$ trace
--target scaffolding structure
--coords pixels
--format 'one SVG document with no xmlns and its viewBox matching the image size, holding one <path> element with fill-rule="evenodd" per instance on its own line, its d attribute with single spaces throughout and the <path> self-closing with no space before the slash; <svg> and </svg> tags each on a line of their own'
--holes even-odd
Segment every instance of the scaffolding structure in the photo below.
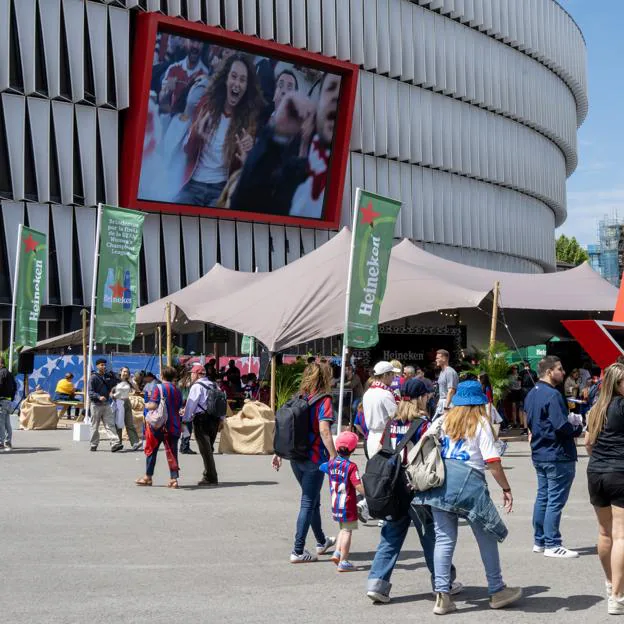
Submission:
<svg viewBox="0 0 624 624">
<path fill-rule="evenodd" d="M 594 248 L 590 254 L 590 261 L 592 266 L 599 265 L 600 274 L 608 281 L 615 286 L 619 287 L 622 275 L 622 271 L 624 266 L 624 224 L 617 216 L 611 217 L 605 216 L 598 224 L 598 251 Z"/>
</svg>

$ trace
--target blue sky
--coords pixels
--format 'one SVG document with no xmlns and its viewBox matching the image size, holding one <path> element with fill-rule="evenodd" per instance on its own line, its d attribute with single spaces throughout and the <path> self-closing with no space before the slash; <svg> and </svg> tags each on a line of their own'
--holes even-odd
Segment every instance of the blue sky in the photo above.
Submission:
<svg viewBox="0 0 624 624">
<path fill-rule="evenodd" d="M 568 182 L 568 216 L 566 221 L 556 232 L 576 237 L 584 245 L 597 241 L 597 221 L 605 214 L 612 216 L 616 210 L 620 218 L 624 219 L 624 109 L 623 105 L 624 89 L 622 62 L 624 55 L 624 0 L 560 0 L 582 29 L 587 44 L 589 95 L 589 115 L 579 131 L 579 166 Z"/>
</svg>

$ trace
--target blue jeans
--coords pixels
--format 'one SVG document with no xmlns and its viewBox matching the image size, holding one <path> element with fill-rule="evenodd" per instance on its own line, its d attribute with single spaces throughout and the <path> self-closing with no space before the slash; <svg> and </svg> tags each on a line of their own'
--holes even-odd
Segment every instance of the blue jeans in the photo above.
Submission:
<svg viewBox="0 0 624 624">
<path fill-rule="evenodd" d="M 435 527 L 435 538 L 434 557 L 435 577 L 434 590 L 438 592 L 449 593 L 452 582 L 451 563 L 457 540 L 458 523 L 459 515 L 434 508 L 432 508 Z M 498 548 L 498 543 L 494 537 L 486 532 L 476 523 L 469 523 L 478 545 L 488 584 L 488 593 L 491 595 L 501 590 L 505 587 L 502 577 Z"/>
<path fill-rule="evenodd" d="M 325 544 L 326 538 L 322 528 L 320 509 L 320 496 L 324 478 L 324 474 L 315 463 L 309 460 L 305 461 L 299 461 L 291 460 L 291 466 L 292 470 L 302 490 L 299 512 L 296 525 L 296 533 L 293 552 L 299 555 L 303 552 L 308 531 L 311 526 L 318 546 Z"/>
<path fill-rule="evenodd" d="M 0 399 L 0 446 L 12 442 L 12 429 L 10 416 L 12 409 L 12 402 L 7 399 Z"/>
<path fill-rule="evenodd" d="M 386 595 L 390 594 L 391 586 L 390 579 L 409 528 L 412 522 L 417 530 L 427 567 L 431 574 L 432 589 L 434 578 L 434 558 L 435 532 L 432 515 L 428 512 L 428 521 L 423 525 L 410 507 L 410 515 L 395 521 L 386 521 L 381 531 L 381 539 L 376 551 L 374 559 L 368 577 L 367 591 L 372 591 Z M 455 580 L 456 572 L 453 565 L 451 571 L 452 580 Z"/>
<path fill-rule="evenodd" d="M 535 545 L 550 548 L 561 546 L 562 542 L 561 534 L 559 530 L 562 512 L 567 500 L 575 476 L 576 462 L 572 461 L 565 461 L 561 462 L 534 462 L 538 484 L 537 495 L 534 506 L 533 517 L 534 539 Z"/>
<path fill-rule="evenodd" d="M 226 181 L 215 183 L 203 183 L 191 179 L 181 190 L 175 200 L 177 203 L 210 207 L 214 207 L 226 185 Z"/>
</svg>

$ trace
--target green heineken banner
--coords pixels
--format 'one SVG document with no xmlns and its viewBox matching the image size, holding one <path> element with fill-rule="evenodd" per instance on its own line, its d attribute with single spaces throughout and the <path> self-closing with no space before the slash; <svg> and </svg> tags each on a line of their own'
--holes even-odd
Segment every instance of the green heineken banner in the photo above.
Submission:
<svg viewBox="0 0 624 624">
<path fill-rule="evenodd" d="M 97 299 L 95 333 L 95 343 L 130 345 L 135 337 L 136 312 L 138 293 L 139 265 L 139 256 L 142 240 L 142 230 L 145 215 L 139 211 L 102 206 L 100 227 L 99 260 L 97 283 Z"/>
<path fill-rule="evenodd" d="M 358 189 L 354 214 L 353 237 L 353 261 L 351 271 L 347 326 L 345 330 L 345 345 L 357 348 L 367 348 L 378 343 L 378 324 L 380 308 L 385 291 L 389 259 L 392 247 L 396 219 L 401 206 L 400 202 Z"/>
<path fill-rule="evenodd" d="M 38 323 L 41 306 L 43 305 L 46 277 L 47 242 L 45 234 L 23 226 L 20 230 L 18 255 L 17 253 L 15 304 L 15 333 L 13 343 L 20 345 L 33 347 L 37 344 L 38 332 Z"/>
<path fill-rule="evenodd" d="M 241 351 L 243 354 L 247 354 L 254 350 L 254 338 L 250 336 L 244 335 L 242 339 L 241 346 Z"/>
</svg>

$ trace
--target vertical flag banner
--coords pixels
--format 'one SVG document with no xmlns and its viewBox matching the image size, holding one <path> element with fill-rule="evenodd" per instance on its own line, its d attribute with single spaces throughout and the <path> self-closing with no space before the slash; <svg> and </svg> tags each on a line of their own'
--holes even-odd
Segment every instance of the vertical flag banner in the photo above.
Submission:
<svg viewBox="0 0 624 624">
<path fill-rule="evenodd" d="M 45 234 L 23 226 L 19 242 L 18 261 L 16 268 L 17 287 L 15 293 L 15 344 L 32 347 L 36 346 L 38 335 L 38 322 L 41 308 L 43 304 L 46 279 L 47 239 Z"/>
<path fill-rule="evenodd" d="M 99 248 L 100 252 L 97 281 L 97 298 L 95 332 L 95 342 L 107 344 L 119 344 L 130 345 L 135 337 L 136 309 L 138 301 L 139 257 L 142 241 L 144 214 L 133 210 L 102 206 Z"/>
<path fill-rule="evenodd" d="M 385 292 L 389 260 L 392 247 L 396 220 L 401 206 L 400 202 L 362 190 L 358 194 L 358 204 L 354 212 L 353 239 L 353 262 L 351 272 L 351 284 L 348 308 L 348 321 L 345 333 L 345 345 L 357 348 L 368 348 L 378 343 L 378 324 L 380 308 Z"/>
</svg>

